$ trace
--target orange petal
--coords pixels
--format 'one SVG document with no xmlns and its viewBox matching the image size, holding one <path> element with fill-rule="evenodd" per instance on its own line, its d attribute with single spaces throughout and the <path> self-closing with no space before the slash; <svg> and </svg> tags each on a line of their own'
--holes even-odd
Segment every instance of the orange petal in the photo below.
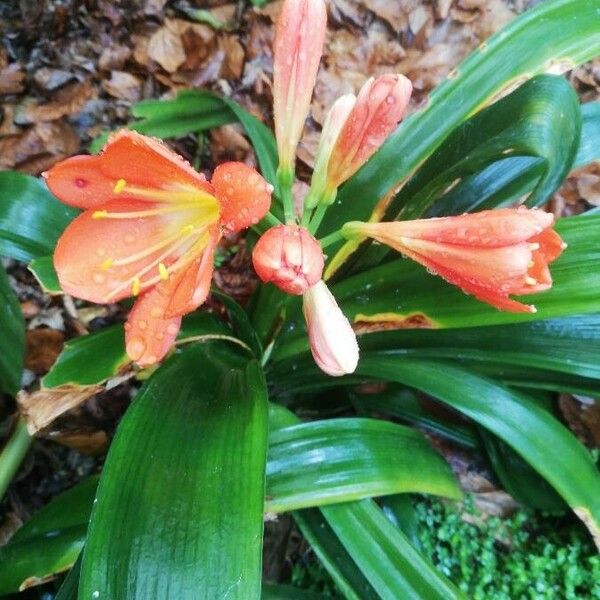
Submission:
<svg viewBox="0 0 600 600">
<path fill-rule="evenodd" d="M 161 293 L 156 287 L 141 295 L 132 308 L 125 325 L 125 332 L 126 350 L 129 357 L 139 365 L 143 367 L 157 363 L 163 358 L 172 346 L 179 331 L 182 317 L 164 318 L 164 311 L 169 298 Z"/>
<path fill-rule="evenodd" d="M 566 245 L 557 232 L 552 229 L 546 229 L 546 230 L 528 240 L 531 243 L 538 243 L 541 247 L 534 254 L 539 253 L 546 263 L 550 263 L 560 256 L 566 247 Z"/>
<path fill-rule="evenodd" d="M 212 189 L 203 175 L 196 172 L 189 163 L 157 139 L 145 136 L 129 130 L 121 130 L 110 137 L 101 154 L 101 167 L 104 174 L 115 181 L 123 178 L 129 184 L 147 188 L 165 189 L 176 184 L 199 187 L 212 194 Z"/>
<path fill-rule="evenodd" d="M 84 209 L 93 208 L 104 204 L 114 196 L 114 189 L 115 181 L 103 174 L 100 168 L 100 156 L 75 156 L 57 164 L 43 175 L 50 190 L 60 201 L 71 206 Z"/>
<path fill-rule="evenodd" d="M 215 193 L 221 205 L 221 220 L 224 228 L 231 231 L 239 231 L 257 223 L 266 214 L 270 207 L 272 187 L 255 170 L 241 162 L 230 162 L 219 165 L 215 170 L 211 182 L 214 187 Z"/>
<path fill-rule="evenodd" d="M 184 315 L 193 311 L 205 302 L 209 292 L 212 279 L 214 260 L 214 254 L 220 237 L 215 230 L 208 245 L 200 256 L 195 260 L 180 275 L 176 274 L 167 281 L 159 285 L 161 292 L 170 298 L 165 310 L 165 315 L 169 317 Z"/>
<path fill-rule="evenodd" d="M 457 216 L 393 222 L 371 225 L 374 231 L 379 228 L 385 231 L 387 237 L 402 237 L 420 239 L 438 243 L 464 246 L 493 248 L 512 245 L 519 242 L 535 240 L 530 239 L 550 227 L 554 220 L 553 214 L 542 211 L 521 207 L 491 210 Z"/>
<path fill-rule="evenodd" d="M 183 214 L 179 213 L 142 218 L 120 219 L 94 218 L 94 211 L 90 210 L 83 213 L 71 222 L 59 240 L 54 255 L 54 264 L 62 287 L 65 292 L 93 302 L 116 301 L 133 294 L 131 285 L 124 285 L 173 247 L 173 252 L 159 261 L 168 266 L 186 249 L 186 241 L 181 232 Z M 103 208 L 111 213 L 117 212 L 145 210 L 154 206 L 146 202 L 129 200 L 118 200 L 109 203 Z M 141 284 L 158 275 L 158 264 L 147 272 L 139 275 Z M 113 264 L 119 261 L 133 258 L 140 254 L 139 260 L 133 260 L 124 265 Z"/>
</svg>

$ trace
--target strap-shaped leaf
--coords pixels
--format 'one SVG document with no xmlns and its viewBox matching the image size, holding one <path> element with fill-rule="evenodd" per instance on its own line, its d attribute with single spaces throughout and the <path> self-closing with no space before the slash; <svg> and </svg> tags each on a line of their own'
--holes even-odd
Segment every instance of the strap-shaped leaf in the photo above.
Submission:
<svg viewBox="0 0 600 600">
<path fill-rule="evenodd" d="M 320 509 L 327 521 L 362 573 L 383 600 L 411 599 L 448 600 L 463 598 L 462 594 L 417 551 L 402 531 L 390 522 L 372 499 L 367 499 L 357 502 L 327 506 Z"/>
<path fill-rule="evenodd" d="M 570 170 L 578 147 L 582 120 L 577 96 L 567 81 L 561 77 L 541 75 L 528 81 L 509 95 L 471 117 L 453 131 L 407 183 L 391 203 L 388 214 L 405 219 L 420 218 L 443 190 L 458 179 L 479 171 L 503 156 L 526 156 L 539 157 L 542 161 L 539 180 L 527 201 L 528 206 L 537 206 L 544 202 L 557 188 Z"/>
<path fill-rule="evenodd" d="M 18 260 L 27 261 L 43 256 L 49 255 L 53 252 L 57 239 L 68 224 L 76 215 L 78 211 L 59 202 L 48 190 L 45 184 L 34 177 L 11 171 L 0 172 L 0 256 L 8 256 Z"/>
<path fill-rule="evenodd" d="M 492 380 L 474 374 L 465 369 L 439 361 L 417 360 L 404 357 L 383 356 L 377 353 L 369 353 L 362 356 L 358 369 L 360 374 L 380 379 L 398 382 L 418 389 L 457 409 L 502 439 L 551 484 L 589 528 L 593 535 L 598 536 L 600 532 L 600 474 L 589 453 L 581 443 L 557 420 L 526 395 L 503 386 Z"/>
<path fill-rule="evenodd" d="M 438 216 L 451 215 L 508 205 L 514 202 L 524 195 L 529 194 L 540 177 L 543 170 L 544 160 L 537 158 L 520 156 L 505 158 L 497 161 L 481 171 L 464 178 L 434 204 L 428 212 L 428 216 Z M 579 168 L 600 158 L 600 103 L 594 102 L 581 105 L 582 129 L 577 153 L 572 168 Z"/>
<path fill-rule="evenodd" d="M 42 380 L 43 387 L 51 388 L 63 385 L 92 385 L 99 384 L 120 373 L 130 362 L 125 349 L 125 339 L 123 325 L 114 325 L 93 333 L 70 340 L 66 343 L 52 368 Z M 225 339 L 236 341 L 228 327 L 211 313 L 199 312 L 184 317 L 176 343 L 183 344 L 196 340 Z"/>
<path fill-rule="evenodd" d="M 35 259 L 29 263 L 28 268 L 31 271 L 38 281 L 43 291 L 51 295 L 58 295 L 63 293 L 58 278 L 53 262 L 53 256 L 44 256 Z"/>
<path fill-rule="evenodd" d="M 25 332 L 24 320 L 18 300 L 11 288 L 4 268 L 0 264 L 0 387 L 0 391 L 14 395 L 21 387 L 21 380 L 24 358 Z"/>
<path fill-rule="evenodd" d="M 266 390 L 259 363 L 223 344 L 210 343 L 189 347 L 166 362 L 148 381 L 125 416 L 110 449 L 97 494 L 83 557 L 79 591 L 80 597 L 120 599 L 177 598 L 215 598 L 224 596 L 245 600 L 259 596 L 267 429 Z"/>
<path fill-rule="evenodd" d="M 432 92 L 425 107 L 405 120 L 379 151 L 340 191 L 339 202 L 345 206 L 344 211 L 331 209 L 326 216 L 321 230 L 325 233 L 335 231 L 347 220 L 367 220 L 377 203 L 409 176 L 426 158 L 430 156 L 449 134 L 468 117 L 519 82 L 541 73 L 563 71 L 592 58 L 600 53 L 600 30 L 597 26 L 597 11 L 600 6 L 599 0 L 556 0 L 543 3 L 517 17 L 483 44 L 456 68 L 445 81 Z"/>
<path fill-rule="evenodd" d="M 0 594 L 6 594 L 18 591 L 23 583 L 27 581 L 41 580 L 55 573 L 63 571 L 71 566 L 83 547 L 89 516 L 97 485 L 98 477 L 90 477 L 80 484 L 54 498 L 51 502 L 38 512 L 12 537 L 9 544 L 0 549 Z"/>
<path fill-rule="evenodd" d="M 459 498 L 460 491 L 449 467 L 423 435 L 410 428 L 380 420 L 348 418 L 319 421 L 286 427 L 270 434 L 267 470 L 267 510 L 277 512 L 402 492 L 418 492 Z"/>
</svg>

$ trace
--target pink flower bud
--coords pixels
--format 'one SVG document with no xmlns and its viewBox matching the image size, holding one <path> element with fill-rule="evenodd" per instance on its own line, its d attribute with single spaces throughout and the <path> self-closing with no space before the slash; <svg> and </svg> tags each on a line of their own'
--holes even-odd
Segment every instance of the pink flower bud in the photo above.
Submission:
<svg viewBox="0 0 600 600">
<path fill-rule="evenodd" d="M 301 295 L 321 279 L 324 263 L 324 259 L 320 243 L 304 228 L 292 224 L 273 227 L 263 234 L 254 247 L 252 258 L 255 270 L 261 280 L 266 283 L 271 282 L 285 292 L 294 295 Z"/>
<path fill-rule="evenodd" d="M 359 349 L 354 332 L 349 322 L 340 309 L 331 293 L 323 281 L 320 281 L 305 292 L 303 299 L 303 309 L 307 326 L 310 346 L 313 357 L 320 369 L 332 376 L 339 376 L 355 372 L 359 357 Z"/>
<path fill-rule="evenodd" d="M 412 92 L 412 83 L 402 75 L 386 74 L 375 79 L 371 78 L 364 84 L 359 93 L 354 107 L 340 132 L 330 157 L 327 175 L 328 187 L 335 189 L 354 174 L 372 155 L 381 146 L 403 117 Z"/>
<path fill-rule="evenodd" d="M 275 128 L 280 164 L 286 170 L 291 170 L 295 162 L 296 149 L 309 111 L 311 99 L 324 43 L 326 27 L 326 9 L 323 0 L 285 0 L 277 24 L 274 45 L 273 87 Z"/>
<path fill-rule="evenodd" d="M 354 106 L 357 98 L 352 94 L 346 94 L 337 99 L 328 112 L 321 134 L 312 177 L 310 193 L 305 199 L 304 206 L 309 209 L 313 208 L 322 198 L 326 188 L 328 165 L 332 150 L 338 138 L 339 134 Z"/>
</svg>

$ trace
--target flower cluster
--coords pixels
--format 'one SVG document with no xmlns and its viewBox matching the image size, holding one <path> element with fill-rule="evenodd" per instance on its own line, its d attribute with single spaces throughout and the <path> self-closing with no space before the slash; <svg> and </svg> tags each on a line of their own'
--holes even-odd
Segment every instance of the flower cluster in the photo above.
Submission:
<svg viewBox="0 0 600 600">
<path fill-rule="evenodd" d="M 272 187 L 254 169 L 236 162 L 217 165 L 210 182 L 160 142 L 129 131 L 121 131 L 111 137 L 99 156 L 76 156 L 54 166 L 45 176 L 49 188 L 62 201 L 85 211 L 70 224 L 57 244 L 53 263 L 64 291 L 92 302 L 111 303 L 133 295 L 137 298 L 125 324 L 127 355 L 143 367 L 161 360 L 174 343 L 183 316 L 203 304 L 210 289 L 215 250 L 223 234 L 242 230 L 258 223 L 270 209 Z M 253 248 L 253 265 L 261 280 L 275 285 L 288 294 L 301 295 L 311 351 L 320 369 L 335 377 L 355 371 L 360 353 L 352 327 L 323 280 L 324 246 L 315 236 L 326 210 L 332 205 L 338 189 L 378 150 L 405 115 L 412 90 L 411 82 L 401 74 L 388 74 L 367 80 L 357 95 L 343 95 L 332 105 L 323 126 L 309 192 L 305 198 L 301 216 L 295 213 L 292 196 L 296 151 L 309 110 L 325 39 L 327 14 L 324 0 L 284 0 L 274 41 L 274 120 L 279 159 L 277 182 L 286 220 L 266 231 Z M 348 222 L 334 235 L 339 239 L 372 239 L 389 246 L 477 298 L 505 311 L 535 311 L 534 307 L 510 298 L 547 290 L 552 282 L 548 266 L 566 247 L 553 228 L 552 214 L 520 207 L 449 217 L 393 222 Z"/>
</svg>

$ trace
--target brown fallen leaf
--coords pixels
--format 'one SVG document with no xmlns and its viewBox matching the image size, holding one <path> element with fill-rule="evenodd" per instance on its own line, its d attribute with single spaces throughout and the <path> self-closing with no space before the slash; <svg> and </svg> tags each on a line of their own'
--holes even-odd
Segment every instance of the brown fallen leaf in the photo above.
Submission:
<svg viewBox="0 0 600 600">
<path fill-rule="evenodd" d="M 70 84 L 62 88 L 57 92 L 52 101 L 44 104 L 32 103 L 27 103 L 20 107 L 17 113 L 15 120 L 18 124 L 26 124 L 53 121 L 65 116 L 71 115 L 80 111 L 84 106 L 94 95 L 94 89 L 89 81 Z"/>
<path fill-rule="evenodd" d="M 13 63 L 0 70 L 0 95 L 17 94 L 23 92 L 25 88 L 25 81 L 26 75 L 21 69 L 21 65 L 18 63 Z"/>
<path fill-rule="evenodd" d="M 15 169 L 33 175 L 38 175 L 59 161 L 76 153 L 80 146 L 80 139 L 71 126 L 63 121 L 55 121 L 50 123 L 41 122 L 16 135 L 8 136 L 0 139 L 0 169 Z"/>
<path fill-rule="evenodd" d="M 596 173 L 582 173 L 577 179 L 577 189 L 581 197 L 594 206 L 600 206 L 600 174 Z"/>
<path fill-rule="evenodd" d="M 157 63 L 165 70 L 170 73 L 174 73 L 186 61 L 186 55 L 181 37 L 183 30 L 175 20 L 165 19 L 165 25 L 160 28 L 150 37 L 148 45 L 148 56 Z"/>
<path fill-rule="evenodd" d="M 130 48 L 126 46 L 118 44 L 114 44 L 104 48 L 99 58 L 98 63 L 99 69 L 108 71 L 113 69 L 122 70 L 126 62 L 131 56 L 132 52 Z"/>
<path fill-rule="evenodd" d="M 75 450 L 80 453 L 95 456 L 104 454 L 108 446 L 108 437 L 105 431 L 99 430 L 94 431 L 77 431 L 73 432 L 69 431 L 52 432 L 43 435 L 46 438 Z"/>
<path fill-rule="evenodd" d="M 25 344 L 25 367 L 37 374 L 43 374 L 49 371 L 62 349 L 64 344 L 64 336 L 62 332 L 46 328 L 27 330 Z"/>
<path fill-rule="evenodd" d="M 37 85 L 42 89 L 51 91 L 62 86 L 74 78 L 74 74 L 68 71 L 62 69 L 58 69 L 43 67 L 44 68 L 37 69 L 33 77 Z"/>
<path fill-rule="evenodd" d="M 128 72 L 112 70 L 110 79 L 102 81 L 102 87 L 107 93 L 116 98 L 133 102 L 139 100 L 141 96 L 142 86 L 141 80 Z"/>
<path fill-rule="evenodd" d="M 218 40 L 219 48 L 223 51 L 225 56 L 220 73 L 220 77 L 226 79 L 239 79 L 242 74 L 244 65 L 245 55 L 244 49 L 235 35 L 222 35 Z"/>
<path fill-rule="evenodd" d="M 50 424 L 58 417 L 67 411 L 79 405 L 95 394 L 102 390 L 102 386 L 96 385 L 86 386 L 65 385 L 54 388 L 41 390 L 31 393 L 20 391 L 17 397 L 17 402 L 27 426 L 28 432 L 33 435 Z"/>
</svg>

